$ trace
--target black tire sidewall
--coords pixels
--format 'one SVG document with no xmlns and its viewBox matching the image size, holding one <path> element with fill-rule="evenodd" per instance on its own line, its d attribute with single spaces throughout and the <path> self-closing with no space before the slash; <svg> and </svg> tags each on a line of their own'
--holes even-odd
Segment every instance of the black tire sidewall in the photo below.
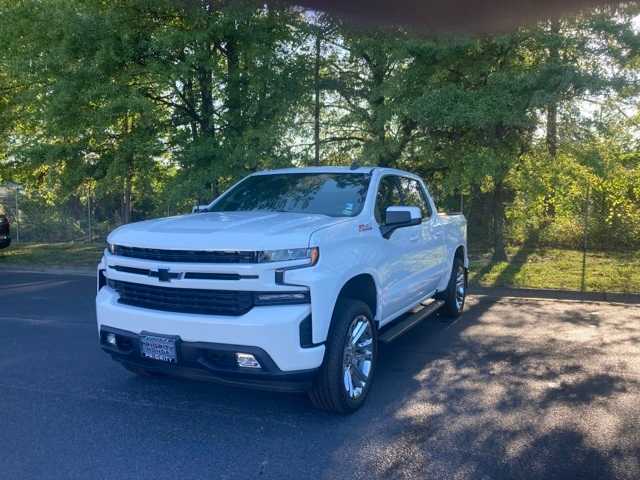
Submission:
<svg viewBox="0 0 640 480">
<path fill-rule="evenodd" d="M 378 350 L 377 331 L 370 308 L 363 301 L 346 299 L 339 302 L 336 308 L 336 314 L 328 344 L 328 361 L 326 367 L 330 369 L 332 388 L 339 397 L 345 411 L 352 412 L 360 408 L 365 402 L 372 385 L 376 371 Z M 347 341 L 347 333 L 354 318 L 360 315 L 365 315 L 371 325 L 373 338 L 373 350 L 372 363 L 369 380 L 362 394 L 356 399 L 350 398 L 344 386 L 342 362 L 344 349 Z"/>
<path fill-rule="evenodd" d="M 459 258 L 455 258 L 452 267 L 451 274 L 445 297 L 445 309 L 448 315 L 452 317 L 456 317 L 460 315 L 464 309 L 466 301 L 466 294 L 467 286 L 466 273 L 463 261 Z M 465 277 L 465 295 L 461 307 L 458 308 L 456 300 L 456 280 L 457 272 L 460 267 L 463 269 Z"/>
</svg>

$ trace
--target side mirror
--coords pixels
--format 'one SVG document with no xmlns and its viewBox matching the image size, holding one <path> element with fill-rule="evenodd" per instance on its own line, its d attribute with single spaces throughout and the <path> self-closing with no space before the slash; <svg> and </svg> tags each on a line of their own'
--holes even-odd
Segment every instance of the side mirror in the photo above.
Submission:
<svg viewBox="0 0 640 480">
<path fill-rule="evenodd" d="M 192 208 L 192 212 L 190 213 L 202 213 L 207 211 L 207 209 L 208 205 L 197 205 Z"/>
<path fill-rule="evenodd" d="M 385 224 L 380 227 L 383 237 L 387 239 L 391 237 L 392 233 L 397 229 L 402 228 L 419 225 L 422 223 L 422 211 L 417 207 L 400 206 L 398 207 L 388 207 L 385 213 Z"/>
</svg>

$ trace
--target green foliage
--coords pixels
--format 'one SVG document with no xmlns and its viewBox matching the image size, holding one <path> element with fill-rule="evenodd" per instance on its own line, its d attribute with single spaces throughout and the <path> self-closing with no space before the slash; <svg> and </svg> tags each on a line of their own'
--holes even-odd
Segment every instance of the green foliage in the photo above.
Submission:
<svg viewBox="0 0 640 480">
<path fill-rule="evenodd" d="M 583 252 L 578 250 L 550 248 L 542 248 L 533 249 L 508 248 L 509 262 L 491 263 L 489 256 L 474 257 L 471 262 L 470 284 L 486 287 L 504 287 L 569 290 L 581 290 L 584 283 L 585 291 L 637 293 L 640 289 L 640 255 L 639 251 L 631 252 L 594 251 L 587 254 L 585 271 L 582 267 Z"/>
<path fill-rule="evenodd" d="M 40 268 L 45 267 L 62 268 L 66 269 L 73 268 L 90 273 L 95 273 L 95 265 L 99 262 L 104 250 L 104 242 L 95 243 L 63 242 L 62 243 L 28 244 L 12 245 L 11 248 L 0 250 L 0 266 L 10 267 L 23 267 L 32 268 L 36 266 Z"/>
<path fill-rule="evenodd" d="M 11 180 L 24 185 L 24 221 L 48 227 L 32 230 L 54 240 L 47 230 L 60 233 L 60 239 L 87 235 L 82 213 L 91 206 L 99 232 L 122 222 L 189 211 L 192 204 L 207 202 L 245 174 L 261 169 L 312 164 L 316 146 L 323 164 L 359 163 L 401 167 L 424 175 L 442 204 L 457 209 L 461 202 L 470 219 L 471 241 L 492 246 L 498 258 L 505 258 L 505 243 L 524 243 L 533 238 L 549 245 L 579 246 L 582 242 L 587 186 L 590 192 L 588 232 L 591 245 L 632 249 L 640 247 L 637 87 L 640 42 L 633 23 L 639 6 L 630 4 L 589 11 L 578 17 L 546 22 L 497 36 L 417 38 L 403 31 L 365 32 L 298 9 L 247 0 L 229 3 L 128 0 L 105 2 L 98 0 L 0 0 L 0 181 Z M 314 128 L 320 132 L 315 146 Z"/>
</svg>

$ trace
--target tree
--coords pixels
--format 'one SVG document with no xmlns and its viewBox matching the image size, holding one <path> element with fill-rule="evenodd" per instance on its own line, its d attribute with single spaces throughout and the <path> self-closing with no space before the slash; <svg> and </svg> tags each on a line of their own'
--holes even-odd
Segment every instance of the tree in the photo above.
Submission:
<svg viewBox="0 0 640 480">
<path fill-rule="evenodd" d="M 594 115 L 585 115 L 585 101 L 608 117 L 632 116 L 637 103 L 637 73 L 640 45 L 632 24 L 639 7 L 627 4 L 528 27 L 509 34 L 479 37 L 417 37 L 399 29 L 364 31 L 297 9 L 249 1 L 226 3 L 210 2 L 63 0 L 0 1 L 0 159 L 2 177 L 17 180 L 51 204 L 63 204 L 78 210 L 90 189 L 97 197 L 98 215 L 111 224 L 189 209 L 192 202 L 209 200 L 241 176 L 259 169 L 291 165 L 360 163 L 404 168 L 422 174 L 445 204 L 464 197 L 472 242 L 487 238 L 497 261 L 506 258 L 506 245 L 535 232 L 559 242 L 558 230 L 569 239 L 569 230 L 561 226 L 567 211 L 556 192 L 568 193 L 576 185 L 566 174 L 573 167 L 607 198 L 600 211 L 611 211 L 612 190 L 631 169 L 618 167 L 632 156 L 633 147 L 603 161 L 604 137 L 622 139 L 612 121 L 602 134 Z M 633 199 L 633 189 L 622 186 L 624 199 Z M 546 173 L 527 180 L 537 169 Z M 628 205 L 616 196 L 615 205 Z M 637 131 L 632 121 L 624 126 Z"/>
</svg>

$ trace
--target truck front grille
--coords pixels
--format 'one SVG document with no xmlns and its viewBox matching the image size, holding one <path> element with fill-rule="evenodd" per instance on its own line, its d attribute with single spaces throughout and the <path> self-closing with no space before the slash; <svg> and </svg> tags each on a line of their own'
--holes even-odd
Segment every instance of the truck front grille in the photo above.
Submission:
<svg viewBox="0 0 640 480">
<path fill-rule="evenodd" d="M 215 315 L 236 316 L 245 315 L 254 305 L 253 292 L 240 291 L 193 289 L 162 287 L 126 282 L 109 279 L 107 284 L 119 293 L 119 303 L 139 307 L 157 310 L 184 313 L 189 313 Z"/>
<path fill-rule="evenodd" d="M 257 263 L 259 252 L 253 251 L 205 251 L 183 250 L 168 250 L 145 248 L 122 246 L 124 245 L 114 245 L 114 254 L 119 256 L 165 262 L 200 263 Z"/>
</svg>

